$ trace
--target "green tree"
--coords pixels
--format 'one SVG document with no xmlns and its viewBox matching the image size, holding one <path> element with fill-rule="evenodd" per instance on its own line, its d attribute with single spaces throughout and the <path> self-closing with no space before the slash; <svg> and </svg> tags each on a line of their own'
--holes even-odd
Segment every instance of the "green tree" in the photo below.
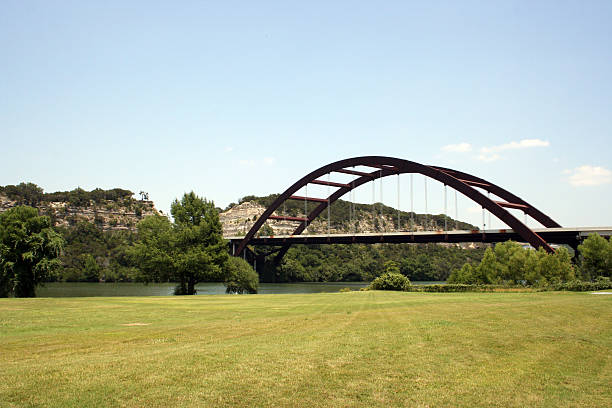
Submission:
<svg viewBox="0 0 612 408">
<path fill-rule="evenodd" d="M 581 265 L 581 270 L 583 277 L 589 280 L 593 279 L 599 276 L 612 276 L 612 240 L 607 240 L 596 233 L 590 235 L 578 247 L 582 260 Z"/>
<path fill-rule="evenodd" d="M 227 263 L 227 271 L 224 284 L 226 287 L 226 293 L 234 293 L 239 294 L 248 293 L 252 294 L 257 293 L 259 284 L 259 278 L 257 272 L 246 261 L 241 258 L 235 257 L 230 257 Z"/>
<path fill-rule="evenodd" d="M 174 293 L 178 295 L 191 295 L 196 293 L 195 286 L 200 281 L 222 281 L 225 276 L 228 257 L 226 242 L 222 239 L 222 229 L 214 203 L 199 197 L 192 192 L 184 195 L 181 201 L 175 200 L 170 208 L 175 221 L 173 225 L 165 216 L 147 216 L 138 225 L 138 240 L 130 250 L 131 257 L 140 270 L 139 279 L 145 281 L 170 281 L 179 282 Z"/>
<path fill-rule="evenodd" d="M 388 261 L 384 263 L 385 274 L 386 273 L 391 273 L 398 274 L 400 273 L 400 269 L 397 262 L 392 261 Z"/>
<path fill-rule="evenodd" d="M 0 215 L 0 297 L 6 297 L 13 294 L 17 297 L 35 297 L 36 286 L 54 274 L 60 264 L 57 259 L 64 244 L 63 238 L 51 228 L 49 216 L 38 216 L 38 211 L 34 208 L 26 206 L 18 206 L 10 209 Z"/>
</svg>

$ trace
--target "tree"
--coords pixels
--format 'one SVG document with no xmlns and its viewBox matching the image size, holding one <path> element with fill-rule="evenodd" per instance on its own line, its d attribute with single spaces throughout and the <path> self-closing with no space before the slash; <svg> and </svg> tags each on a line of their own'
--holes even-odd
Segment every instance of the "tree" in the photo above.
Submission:
<svg viewBox="0 0 612 408">
<path fill-rule="evenodd" d="M 228 258 L 227 245 L 222 236 L 222 229 L 214 203 L 199 197 L 192 192 L 184 195 L 180 202 L 176 200 L 172 203 L 171 212 L 174 218 L 174 224 L 165 217 L 156 215 L 145 217 L 138 225 L 138 240 L 130 250 L 131 257 L 140 270 L 140 280 L 147 282 L 154 281 L 170 281 L 179 282 L 174 293 L 178 295 L 190 295 L 196 293 L 195 286 L 200 281 L 222 281 L 226 273 L 226 265 Z"/>
<path fill-rule="evenodd" d="M 224 283 L 226 287 L 226 293 L 234 293 L 239 294 L 248 293 L 252 294 L 257 293 L 259 282 L 259 278 L 257 272 L 246 261 L 241 258 L 235 257 L 230 257 L 227 263 L 227 275 Z"/>
<path fill-rule="evenodd" d="M 18 204 L 22 205 L 26 205 L 36 207 L 41 200 L 43 196 L 43 189 L 39 187 L 35 184 L 30 182 L 26 183 L 23 182 L 18 185 L 8 185 L 3 188 L 2 189 L 7 196 L 12 199 L 17 201 Z"/>
<path fill-rule="evenodd" d="M 400 269 L 397 263 L 397 262 L 392 261 L 388 261 L 384 263 L 384 265 L 385 273 L 389 273 L 400 274 Z"/>
<path fill-rule="evenodd" d="M 599 276 L 612 276 L 612 241 L 605 239 L 596 233 L 588 236 L 578 247 L 582 260 L 581 268 L 584 278 L 591 280 Z"/>
<path fill-rule="evenodd" d="M 63 238 L 51 228 L 49 216 L 39 216 L 37 209 L 27 206 L 18 206 L 10 209 L 0 215 L 0 297 L 6 297 L 12 294 L 17 297 L 35 297 L 36 286 L 54 274 L 60 264 L 57 258 L 60 254 L 64 244 Z"/>
</svg>

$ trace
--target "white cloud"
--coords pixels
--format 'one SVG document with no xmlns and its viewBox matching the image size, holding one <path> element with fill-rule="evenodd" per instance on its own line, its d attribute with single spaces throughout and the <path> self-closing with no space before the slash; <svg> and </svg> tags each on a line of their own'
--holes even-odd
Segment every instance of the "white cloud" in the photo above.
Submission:
<svg viewBox="0 0 612 408">
<path fill-rule="evenodd" d="M 482 153 L 477 156 L 477 158 L 478 160 L 486 162 L 490 162 L 495 161 L 501 158 L 501 156 L 497 154 L 488 154 Z"/>
<path fill-rule="evenodd" d="M 605 184 L 612 183 L 612 171 L 600 166 L 583 165 L 574 169 L 568 173 L 564 172 L 564 174 L 570 174 L 567 180 L 572 186 L 595 186 Z"/>
<path fill-rule="evenodd" d="M 266 157 L 263 159 L 263 163 L 268 166 L 271 166 L 275 164 L 276 160 L 275 158 L 271 157 Z"/>
<path fill-rule="evenodd" d="M 233 150 L 233 147 L 229 146 L 228 146 L 226 147 L 225 147 L 224 151 L 229 153 L 230 152 L 234 151 Z"/>
<path fill-rule="evenodd" d="M 249 167 L 253 167 L 256 165 L 256 161 L 251 159 L 249 160 L 239 160 L 239 164 L 242 166 Z"/>
<path fill-rule="evenodd" d="M 545 141 L 538 139 L 524 139 L 517 142 L 512 140 L 510 143 L 489 147 L 484 147 L 479 150 L 483 153 L 499 152 L 508 150 L 512 150 L 528 148 L 539 147 L 547 147 L 551 144 L 547 141 Z"/>
<path fill-rule="evenodd" d="M 464 143 L 444 145 L 441 149 L 442 150 L 448 152 L 468 152 L 472 150 L 472 148 L 471 144 L 463 142 Z"/>
</svg>

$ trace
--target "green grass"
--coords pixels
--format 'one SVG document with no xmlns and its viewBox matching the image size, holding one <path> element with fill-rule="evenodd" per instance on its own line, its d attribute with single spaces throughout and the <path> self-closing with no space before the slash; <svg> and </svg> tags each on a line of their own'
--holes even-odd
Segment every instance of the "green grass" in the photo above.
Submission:
<svg viewBox="0 0 612 408">
<path fill-rule="evenodd" d="M 583 293 L 450 293 L 351 292 L 345 293 L 294 295 L 94 298 L 0 299 L 0 407 L 44 406 L 49 407 L 209 407 L 232 406 L 381 407 L 396 406 L 425 407 L 487 406 L 516 407 L 612 407 L 612 296 Z"/>
</svg>

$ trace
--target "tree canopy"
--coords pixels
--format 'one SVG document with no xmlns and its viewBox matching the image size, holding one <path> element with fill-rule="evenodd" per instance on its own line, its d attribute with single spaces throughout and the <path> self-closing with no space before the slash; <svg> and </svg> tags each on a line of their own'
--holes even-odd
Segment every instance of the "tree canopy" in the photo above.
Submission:
<svg viewBox="0 0 612 408">
<path fill-rule="evenodd" d="M 6 297 L 12 295 L 19 297 L 35 297 L 35 287 L 40 283 L 50 279 L 60 264 L 57 258 L 60 254 L 64 243 L 63 238 L 51 228 L 50 219 L 46 216 L 39 216 L 37 209 L 27 206 L 16 206 L 0 214 L 0 297 Z"/>
<path fill-rule="evenodd" d="M 138 239 L 129 251 L 132 258 L 140 270 L 140 280 L 148 282 L 169 281 L 179 282 L 174 293 L 181 295 L 196 294 L 195 285 L 200 281 L 222 281 L 225 275 L 228 256 L 226 243 L 222 237 L 222 229 L 214 202 L 198 197 L 192 192 L 184 195 L 180 201 L 176 200 L 172 203 L 171 213 L 174 218 L 174 224 L 164 216 L 155 215 L 144 218 L 138 225 Z"/>
<path fill-rule="evenodd" d="M 552 254 L 548 254 L 541 247 L 538 251 L 524 248 L 518 243 L 511 241 L 497 243 L 494 248 L 487 248 L 481 261 L 477 266 L 466 264 L 460 269 L 452 271 L 447 283 L 474 284 L 515 284 L 538 285 L 571 281 L 575 279 L 575 274 L 570 255 L 566 248 L 561 247 Z"/>
<path fill-rule="evenodd" d="M 590 280 L 600 276 L 608 277 L 612 277 L 612 240 L 603 238 L 598 233 L 590 235 L 578 247 L 581 257 L 581 270 L 583 274 L 583 277 Z"/>
</svg>

